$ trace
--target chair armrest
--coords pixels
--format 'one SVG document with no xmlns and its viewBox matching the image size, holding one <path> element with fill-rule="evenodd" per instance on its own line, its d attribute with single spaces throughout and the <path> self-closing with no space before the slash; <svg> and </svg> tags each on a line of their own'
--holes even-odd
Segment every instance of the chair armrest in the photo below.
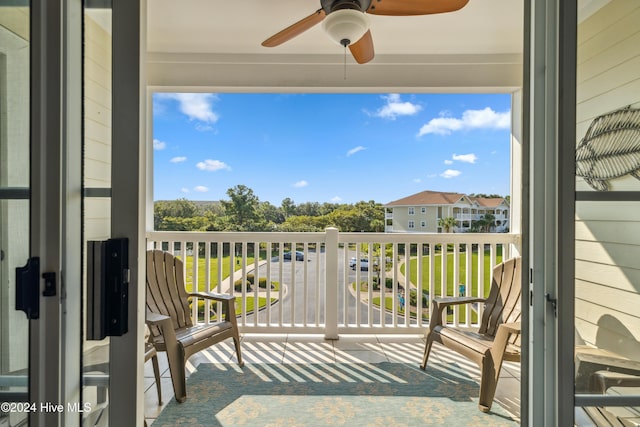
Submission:
<svg viewBox="0 0 640 427">
<path fill-rule="evenodd" d="M 513 322 L 511 323 L 503 323 L 498 326 L 498 332 L 501 328 L 502 329 L 506 330 L 507 333 L 512 334 L 520 334 L 521 332 L 521 322 Z"/>
<path fill-rule="evenodd" d="M 471 303 L 478 302 L 483 302 L 487 300 L 485 298 L 475 297 L 437 297 L 433 299 L 433 302 L 443 306 L 458 305 Z"/>
<path fill-rule="evenodd" d="M 160 326 L 163 324 L 161 323 L 166 323 L 166 319 L 170 320 L 172 319 L 168 316 L 146 310 L 146 323 L 150 325 L 156 326 Z"/>
<path fill-rule="evenodd" d="M 212 292 L 192 292 L 187 294 L 190 297 L 194 297 L 206 299 L 214 301 L 218 301 L 223 303 L 223 310 L 225 313 L 225 319 L 231 322 L 236 328 L 236 322 L 235 303 L 236 297 L 233 295 L 216 293 Z"/>
<path fill-rule="evenodd" d="M 446 307 L 457 305 L 467 304 L 486 301 L 486 298 L 472 297 L 437 297 L 432 300 L 432 311 L 429 322 L 431 331 L 437 326 L 443 324 L 443 317 Z"/>
<path fill-rule="evenodd" d="M 192 292 L 187 294 L 190 297 L 194 297 L 212 300 L 224 302 L 229 301 L 234 301 L 236 296 L 231 295 L 212 292 Z"/>
<path fill-rule="evenodd" d="M 513 334 L 521 334 L 521 322 L 514 322 L 512 323 L 503 323 L 499 325 L 497 330 L 493 344 L 490 351 L 495 361 L 502 360 L 505 351 L 508 343 L 509 337 Z"/>
<path fill-rule="evenodd" d="M 602 371 L 598 371 L 593 374 L 591 378 L 591 390 L 605 394 L 607 390 L 612 387 L 640 387 L 640 376 L 609 371 L 607 369 Z"/>
</svg>

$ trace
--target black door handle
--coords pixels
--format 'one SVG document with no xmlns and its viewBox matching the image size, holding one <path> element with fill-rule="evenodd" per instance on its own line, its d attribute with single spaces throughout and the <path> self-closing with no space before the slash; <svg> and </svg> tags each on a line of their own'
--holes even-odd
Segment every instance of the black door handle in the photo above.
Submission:
<svg viewBox="0 0 640 427">
<path fill-rule="evenodd" d="M 21 310 L 25 312 L 28 319 L 39 319 L 39 282 L 40 278 L 39 271 L 39 257 L 31 257 L 27 262 L 25 266 L 16 268 L 16 310 Z"/>
</svg>

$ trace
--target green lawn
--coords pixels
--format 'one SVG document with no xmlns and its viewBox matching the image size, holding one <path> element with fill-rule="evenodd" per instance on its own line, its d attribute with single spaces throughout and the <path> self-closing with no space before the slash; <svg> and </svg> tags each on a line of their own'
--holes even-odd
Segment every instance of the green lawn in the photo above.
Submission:
<svg viewBox="0 0 640 427">
<path fill-rule="evenodd" d="M 218 258 L 210 258 L 210 281 L 208 290 L 206 284 L 206 278 L 205 274 L 206 262 L 205 258 L 198 258 L 198 291 L 206 291 L 215 288 L 218 284 Z M 187 256 L 185 264 L 186 274 L 186 287 L 188 291 L 193 289 L 193 256 Z M 223 280 L 229 277 L 231 270 L 229 261 L 231 257 L 227 256 L 222 259 L 222 278 Z M 254 261 L 254 257 L 247 257 L 247 266 L 252 265 Z M 234 266 L 234 271 L 240 270 L 243 265 L 236 262 Z"/>
<path fill-rule="evenodd" d="M 447 295 L 458 295 L 458 284 L 466 284 L 466 273 L 467 269 L 466 260 L 466 253 L 459 253 L 459 280 L 457 284 L 453 282 L 454 253 L 449 253 L 447 256 L 447 277 L 446 281 Z M 435 254 L 434 264 L 435 270 L 435 296 L 441 296 L 442 263 L 440 254 Z M 484 253 L 484 296 L 488 293 L 491 284 L 490 279 L 491 272 L 490 265 L 490 253 L 487 249 Z M 422 289 L 429 291 L 430 261 L 430 256 L 425 256 L 421 258 L 422 260 Z M 478 283 L 478 253 L 473 251 L 471 264 L 472 270 L 472 295 L 477 295 Z M 410 279 L 412 283 L 417 284 L 417 258 L 410 259 Z M 496 263 L 502 262 L 502 251 L 499 247 L 496 254 Z M 406 270 L 405 264 L 401 264 L 400 270 L 404 275 Z"/>
<path fill-rule="evenodd" d="M 202 292 L 214 289 L 218 284 L 218 258 L 210 258 L 210 282 L 208 288 L 206 285 L 206 276 L 205 274 L 206 262 L 204 258 L 198 258 L 198 283 L 197 290 Z M 193 256 L 187 256 L 185 264 L 186 272 L 186 288 L 188 292 L 193 289 Z M 222 259 L 222 278 L 223 280 L 229 277 L 231 271 L 229 259 L 231 258 L 227 256 Z M 246 312 L 249 313 L 253 312 L 255 308 L 255 297 L 247 295 L 245 299 L 246 301 Z M 243 312 L 240 299 L 236 299 L 236 315 L 241 316 Z M 260 309 L 266 306 L 267 302 L 266 298 L 259 297 L 258 306 Z M 247 266 L 252 265 L 254 261 L 254 257 L 247 257 Z M 242 269 L 242 264 L 235 263 L 234 267 L 234 271 Z M 200 301 L 199 304 L 202 308 L 200 313 L 204 313 L 204 301 Z M 276 289 L 272 289 L 272 292 L 279 288 L 279 284 L 275 281 Z M 215 321 L 215 314 L 211 319 Z M 273 297 L 272 302 L 276 299 Z"/>
<path fill-rule="evenodd" d="M 393 310 L 393 306 L 394 302 L 393 297 L 386 296 L 385 299 L 385 309 L 390 312 Z M 380 307 L 380 297 L 374 297 L 372 301 L 375 306 Z M 399 309 L 399 304 L 396 300 L 396 310 L 399 315 L 404 315 L 405 310 Z M 410 310 L 410 317 L 417 317 L 417 313 L 416 310 Z M 428 320 L 429 316 L 425 313 L 423 316 L 423 320 Z"/>
</svg>

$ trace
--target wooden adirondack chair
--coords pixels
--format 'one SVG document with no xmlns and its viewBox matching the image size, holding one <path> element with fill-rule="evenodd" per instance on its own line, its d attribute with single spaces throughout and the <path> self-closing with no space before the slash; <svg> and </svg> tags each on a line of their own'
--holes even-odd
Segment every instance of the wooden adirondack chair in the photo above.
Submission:
<svg viewBox="0 0 640 427">
<path fill-rule="evenodd" d="M 151 341 L 158 351 L 166 351 L 176 400 L 182 404 L 186 399 L 185 363 L 190 356 L 219 342 L 228 338 L 233 338 L 239 366 L 243 366 L 238 328 L 235 311 L 235 297 L 230 295 L 199 292 L 187 293 L 184 286 L 183 273 L 183 262 L 169 253 L 157 250 L 147 251 L 146 282 L 146 292 L 147 322 L 151 331 Z M 192 320 L 188 298 L 195 297 L 222 302 L 225 319 L 218 322 L 207 324 L 199 324 Z"/>
<path fill-rule="evenodd" d="M 481 370 L 481 377 L 479 407 L 481 411 L 488 412 L 492 404 L 503 360 L 512 361 L 520 361 L 520 339 L 521 257 L 516 257 L 497 265 L 493 271 L 493 278 L 488 298 L 464 297 L 437 298 L 433 300 L 429 329 L 421 368 L 425 370 L 432 344 L 437 342 L 461 354 L 478 364 Z M 477 331 L 454 327 L 446 324 L 443 320 L 447 307 L 454 305 L 484 302 L 480 327 Z"/>
</svg>

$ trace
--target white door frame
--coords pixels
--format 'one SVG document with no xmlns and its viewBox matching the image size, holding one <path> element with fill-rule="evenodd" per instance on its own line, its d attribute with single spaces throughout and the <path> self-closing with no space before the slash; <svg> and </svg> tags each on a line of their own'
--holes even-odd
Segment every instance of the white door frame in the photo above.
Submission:
<svg viewBox="0 0 640 427">
<path fill-rule="evenodd" d="M 40 319 L 30 321 L 30 402 L 37 404 L 37 411 L 30 414 L 29 423 L 33 426 L 64 425 L 72 426 L 80 424 L 81 414 L 67 412 L 67 404 L 80 402 L 80 328 L 81 322 L 80 289 L 80 257 L 81 251 L 80 228 L 80 178 L 81 108 L 81 18 L 82 0 L 58 1 L 32 0 L 30 17 L 31 69 L 30 137 L 31 141 L 31 210 L 30 239 L 31 257 L 40 257 L 40 273 L 50 272 L 55 274 L 55 295 L 43 297 L 44 281 L 40 276 Z M 63 409 L 44 411 L 40 406 L 47 403 L 62 405 Z"/>
<path fill-rule="evenodd" d="M 574 263 L 575 157 L 576 26 L 576 0 L 528 0 L 526 8 L 529 18 L 525 53 L 528 57 L 527 77 L 529 98 L 527 107 L 529 151 L 529 182 L 528 245 L 529 271 L 524 272 L 529 278 L 529 340 L 526 375 L 528 380 L 527 424 L 532 426 L 573 425 L 574 411 L 573 395 L 574 373 L 573 367 L 574 339 L 573 324 Z"/>
<path fill-rule="evenodd" d="M 124 336 L 111 338 L 110 363 L 115 367 L 110 372 L 110 387 L 109 422 L 115 426 L 142 425 L 144 414 L 144 347 L 145 289 L 145 247 L 146 185 L 145 180 L 146 142 L 146 78 L 145 73 L 146 55 L 146 0 L 113 0 L 112 21 L 113 72 L 112 77 L 113 100 L 112 105 L 112 163 L 111 236 L 115 238 L 124 237 L 129 238 L 129 267 L 132 275 L 129 285 L 128 331 Z"/>
</svg>

